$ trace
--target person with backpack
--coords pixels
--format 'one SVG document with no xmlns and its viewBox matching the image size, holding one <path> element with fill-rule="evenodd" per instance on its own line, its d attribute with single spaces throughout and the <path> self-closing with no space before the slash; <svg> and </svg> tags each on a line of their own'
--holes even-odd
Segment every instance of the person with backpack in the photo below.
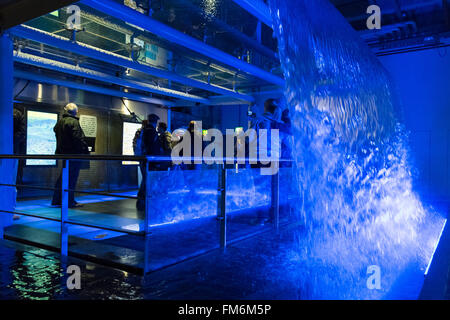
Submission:
<svg viewBox="0 0 450 320">
<path fill-rule="evenodd" d="M 147 122 L 145 126 L 141 129 L 142 131 L 138 136 L 136 140 L 136 148 L 138 149 L 141 143 L 141 147 L 142 155 L 149 156 L 159 156 L 162 146 L 159 139 L 157 130 L 156 129 L 159 118 L 156 114 L 150 114 L 147 118 Z M 139 190 L 138 195 L 138 199 L 136 204 L 137 210 L 145 210 L 146 179 L 147 171 L 143 163 L 142 174 L 143 178 Z M 149 170 L 157 170 L 158 163 L 154 162 L 149 162 Z"/>
<path fill-rule="evenodd" d="M 256 136 L 250 138 L 258 140 L 258 157 L 261 161 L 261 155 L 264 155 L 268 157 L 280 158 L 280 152 L 281 146 L 277 145 L 275 150 L 270 149 L 272 145 L 271 140 L 271 129 L 279 130 L 281 134 L 290 132 L 290 123 L 287 123 L 280 121 L 280 109 L 277 104 L 275 99 L 267 99 L 264 104 L 264 112 L 262 116 L 256 119 L 253 124 L 251 128 L 255 130 Z M 267 142 L 264 150 L 260 142 L 264 138 Z M 269 166 L 267 165 L 260 164 L 256 165 L 252 165 L 253 168 L 260 167 Z M 267 130 L 262 132 L 261 129 Z"/>
<path fill-rule="evenodd" d="M 143 120 L 141 128 L 140 128 L 137 130 L 133 139 L 133 147 L 134 155 L 139 156 L 141 156 L 145 154 L 144 146 L 143 141 L 143 133 L 148 123 L 148 121 L 147 120 Z"/>
<path fill-rule="evenodd" d="M 157 129 L 159 141 L 161 145 L 160 154 L 162 156 L 166 158 L 170 157 L 171 156 L 172 148 L 172 137 L 171 133 L 167 130 L 167 124 L 164 122 L 159 122 Z M 163 171 L 167 171 L 171 166 L 171 162 L 166 160 L 159 163 L 158 169 Z"/>
<path fill-rule="evenodd" d="M 285 135 L 289 135 L 291 131 L 291 122 L 289 116 L 288 111 L 284 111 L 280 115 L 280 108 L 275 99 L 267 99 L 264 104 L 264 112 L 262 116 L 256 119 L 251 127 L 255 130 L 255 135 L 249 139 L 258 139 L 258 156 L 260 163 L 251 165 L 252 168 L 270 167 L 272 164 L 265 164 L 261 163 L 261 155 L 265 156 L 280 159 L 280 154 L 282 150 L 281 144 L 272 146 L 276 149 L 272 149 L 271 130 L 279 130 L 279 134 L 283 139 Z M 263 225 L 271 222 L 272 218 L 271 214 L 265 211 L 258 211 L 257 216 L 254 224 Z M 267 143 L 264 150 L 261 144 L 261 139 L 266 139 Z M 260 173 L 256 171 L 254 174 L 258 176 Z M 281 139 L 278 143 L 282 143 Z"/>
<path fill-rule="evenodd" d="M 14 108 L 13 111 L 13 146 L 14 154 L 19 155 L 26 153 L 26 125 L 25 118 L 23 112 L 18 109 Z M 23 184 L 23 171 L 25 164 L 25 160 L 21 159 L 16 162 L 17 168 L 16 184 Z"/>
</svg>

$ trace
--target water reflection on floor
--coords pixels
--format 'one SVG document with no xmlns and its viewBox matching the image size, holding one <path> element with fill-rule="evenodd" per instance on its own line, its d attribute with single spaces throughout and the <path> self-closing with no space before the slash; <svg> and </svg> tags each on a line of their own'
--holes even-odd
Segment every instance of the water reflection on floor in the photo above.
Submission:
<svg viewBox="0 0 450 320">
<path fill-rule="evenodd" d="M 301 288 L 302 279 L 301 268 L 304 261 L 285 258 L 292 255 L 292 249 L 299 232 L 294 228 L 277 235 L 269 232 L 229 246 L 225 252 L 219 250 L 155 272 L 143 277 L 115 269 L 97 265 L 72 258 L 71 257 L 63 268 L 58 254 L 35 248 L 5 241 L 0 243 L 0 299 L 32 299 L 37 300 L 60 299 L 301 299 L 306 297 L 308 288 Z M 67 290 L 66 283 L 65 267 L 72 264 L 80 266 L 82 273 L 82 290 Z M 398 288 L 389 294 L 396 299 L 415 299 L 415 295 L 404 288 Z"/>
<path fill-rule="evenodd" d="M 70 257 L 68 263 L 81 266 L 82 273 L 82 290 L 68 290 L 65 285 L 66 279 L 58 255 L 47 251 L 5 241 L 0 244 L 0 299 L 32 299 L 37 300 L 60 299 L 216 299 L 227 298 L 232 299 L 265 298 L 280 299 L 285 298 L 299 298 L 300 294 L 295 285 L 281 279 L 282 269 L 272 266 L 281 265 L 280 256 L 275 254 L 285 243 L 294 240 L 287 235 L 280 238 L 284 241 L 277 242 L 274 235 L 267 234 L 229 246 L 225 253 L 218 251 L 150 274 L 146 278 L 118 270 L 84 262 Z"/>
</svg>

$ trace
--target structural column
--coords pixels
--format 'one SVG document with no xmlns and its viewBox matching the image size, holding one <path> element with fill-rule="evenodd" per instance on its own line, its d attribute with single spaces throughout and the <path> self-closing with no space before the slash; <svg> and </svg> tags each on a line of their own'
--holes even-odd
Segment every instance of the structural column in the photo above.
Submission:
<svg viewBox="0 0 450 320">
<path fill-rule="evenodd" d="M 0 36 L 0 137 L 0 154 L 4 155 L 13 153 L 13 89 L 14 85 L 13 70 L 13 43 L 11 37 L 7 32 L 3 32 Z M 15 184 L 15 161 L 8 159 L 0 160 L 0 183 L 7 184 Z M 0 186 L 0 210 L 13 211 L 15 202 L 15 188 Z M 0 213 L 0 238 L 3 238 L 3 228 L 13 222 L 11 214 Z"/>
</svg>

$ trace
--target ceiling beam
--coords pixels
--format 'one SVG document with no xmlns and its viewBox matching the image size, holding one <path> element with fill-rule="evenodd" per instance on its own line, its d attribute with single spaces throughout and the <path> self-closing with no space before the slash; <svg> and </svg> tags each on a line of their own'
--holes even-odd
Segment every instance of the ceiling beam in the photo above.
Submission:
<svg viewBox="0 0 450 320">
<path fill-rule="evenodd" d="M 259 20 L 261 21 L 269 27 L 272 28 L 272 18 L 271 16 L 269 7 L 263 2 L 259 0 L 233 0 L 233 1 Z"/>
<path fill-rule="evenodd" d="M 135 101 L 153 104 L 167 106 L 173 106 L 175 102 L 161 99 L 153 98 L 148 96 L 125 92 L 108 88 L 92 85 L 56 78 L 30 72 L 15 70 L 14 75 L 15 78 L 29 80 L 34 82 L 60 86 L 85 91 L 96 93 L 109 96 L 113 96 L 121 98 L 124 98 Z"/>
<path fill-rule="evenodd" d="M 157 77 L 170 80 L 187 86 L 196 88 L 246 101 L 253 101 L 253 97 L 248 95 L 241 94 L 232 90 L 203 82 L 178 75 L 172 72 L 160 69 L 134 61 L 128 58 L 84 44 L 77 43 L 63 37 L 59 36 L 40 30 L 22 25 L 9 30 L 14 35 L 21 38 L 27 39 L 41 43 L 97 60 L 131 69 Z"/>
<path fill-rule="evenodd" d="M 204 43 L 149 17 L 123 5 L 110 0 L 83 0 L 80 2 L 99 11 L 128 23 L 136 26 L 161 37 L 166 40 L 180 45 L 207 57 L 245 73 L 249 74 L 273 84 L 284 87 L 284 79 L 251 64 L 245 62 L 231 55 Z"/>
<path fill-rule="evenodd" d="M 23 53 L 14 52 L 14 61 L 24 64 L 36 67 L 59 72 L 88 79 L 99 81 L 108 84 L 113 84 L 124 87 L 157 94 L 187 101 L 197 102 L 205 104 L 209 104 L 209 100 L 198 96 L 160 87 L 136 80 L 116 77 L 96 71 L 45 58 Z"/>
</svg>

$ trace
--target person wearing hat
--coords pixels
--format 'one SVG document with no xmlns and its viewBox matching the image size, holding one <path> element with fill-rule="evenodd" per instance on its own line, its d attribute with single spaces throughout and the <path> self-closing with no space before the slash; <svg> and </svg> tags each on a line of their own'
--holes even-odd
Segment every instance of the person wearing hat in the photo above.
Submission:
<svg viewBox="0 0 450 320">
<path fill-rule="evenodd" d="M 160 118 L 155 114 L 150 114 L 147 118 L 148 122 L 144 129 L 143 136 L 143 141 L 145 153 L 146 156 L 158 156 L 162 147 L 160 141 L 157 130 L 157 124 Z M 145 203 L 146 181 L 146 170 L 143 170 L 143 178 L 139 190 L 138 195 L 138 199 L 136 205 L 139 210 L 145 210 Z M 156 162 L 151 162 L 149 165 L 149 169 L 151 170 L 156 168 Z"/>
</svg>

